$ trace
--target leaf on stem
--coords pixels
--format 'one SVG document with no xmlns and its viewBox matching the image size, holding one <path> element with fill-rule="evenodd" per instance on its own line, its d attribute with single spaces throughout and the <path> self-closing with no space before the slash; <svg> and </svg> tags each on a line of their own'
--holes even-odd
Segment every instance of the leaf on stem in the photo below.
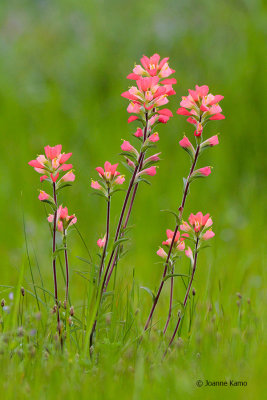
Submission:
<svg viewBox="0 0 267 400">
<path fill-rule="evenodd" d="M 177 215 L 174 211 L 166 209 L 167 210 L 161 210 L 161 212 L 166 212 L 173 215 L 175 218 L 177 226 L 178 225 L 180 224 L 180 220 L 178 214 Z"/>
<path fill-rule="evenodd" d="M 113 248 L 112 250 L 114 251 L 117 247 L 118 246 L 122 243 L 127 241 L 130 239 L 126 238 L 121 238 L 119 239 L 114 243 Z"/>
<path fill-rule="evenodd" d="M 54 259 L 58 256 L 61 251 L 67 250 L 67 247 L 61 247 L 57 249 L 53 252 L 53 259 Z"/>
<path fill-rule="evenodd" d="M 147 287 L 142 286 L 139 288 L 144 290 L 151 296 L 153 301 L 154 301 L 155 297 L 154 292 L 153 294 L 152 290 Z"/>
<path fill-rule="evenodd" d="M 184 274 L 168 274 L 168 276 L 167 274 L 163 280 L 164 282 L 170 278 L 175 277 L 180 277 L 178 276 L 183 277 L 190 277 L 190 275 Z"/>
</svg>

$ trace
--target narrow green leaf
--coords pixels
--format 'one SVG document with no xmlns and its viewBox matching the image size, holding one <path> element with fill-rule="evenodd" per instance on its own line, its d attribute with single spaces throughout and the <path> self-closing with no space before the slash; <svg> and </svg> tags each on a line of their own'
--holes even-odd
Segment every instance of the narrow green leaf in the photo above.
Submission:
<svg viewBox="0 0 267 400">
<path fill-rule="evenodd" d="M 167 210 L 161 210 L 161 212 L 166 212 L 172 214 L 175 218 L 177 226 L 180 222 L 178 214 L 177 215 L 174 211 L 166 209 Z"/>
<path fill-rule="evenodd" d="M 155 297 L 155 296 L 152 290 L 147 287 L 142 286 L 139 288 L 144 290 L 151 296 L 153 301 L 154 301 Z"/>
<path fill-rule="evenodd" d="M 113 246 L 113 250 L 115 250 L 117 247 L 118 246 L 122 243 L 127 241 L 130 239 L 126 238 L 121 238 L 119 239 L 115 242 Z"/>
</svg>

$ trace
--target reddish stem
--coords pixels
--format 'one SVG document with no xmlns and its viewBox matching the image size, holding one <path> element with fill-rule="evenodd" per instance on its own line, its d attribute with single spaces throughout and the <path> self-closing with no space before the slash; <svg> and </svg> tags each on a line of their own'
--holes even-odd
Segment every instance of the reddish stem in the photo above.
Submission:
<svg viewBox="0 0 267 400">
<path fill-rule="evenodd" d="M 110 211 L 111 199 L 109 193 L 109 189 L 108 189 L 107 208 L 106 228 L 106 239 L 105 244 L 103 250 L 99 272 L 99 281 L 100 283 L 102 271 L 104 266 L 104 262 L 106 254 L 106 250 L 108 245 L 110 229 Z"/>
<path fill-rule="evenodd" d="M 195 246 L 194 259 L 193 263 L 193 267 L 191 276 L 187 289 L 184 300 L 183 304 L 184 308 L 183 314 L 184 314 L 188 299 L 195 273 L 196 269 L 198 253 L 198 247 L 199 239 L 197 238 Z M 182 316 L 178 314 L 178 320 L 172 336 L 169 343 L 168 347 L 170 347 L 173 342 L 174 339 L 179 328 L 182 317 Z M 167 349 L 164 354 L 165 357 L 167 351 Z"/>
<path fill-rule="evenodd" d="M 170 320 L 172 312 L 173 295 L 173 288 L 174 282 L 174 278 L 172 275 L 171 280 L 170 291 L 170 296 L 169 311 L 168 316 L 164 329 L 163 333 L 165 334 L 167 330 Z M 174 266 L 172 269 L 172 274 L 174 273 Z"/>
<path fill-rule="evenodd" d="M 194 171 L 197 161 L 199 155 L 200 145 L 198 145 L 196 151 L 195 155 L 189 174 L 187 178 L 183 196 L 180 208 L 179 209 L 179 221 L 175 228 L 172 240 L 167 257 L 160 285 L 157 293 L 154 300 L 149 316 L 146 322 L 144 330 L 146 331 L 147 330 L 153 315 L 155 309 L 159 299 L 162 289 L 164 285 L 165 281 L 164 279 L 166 275 L 168 270 L 168 266 L 170 258 L 174 244 L 175 239 L 183 213 L 185 202 L 188 194 L 188 190 L 190 185 L 190 178 L 191 176 Z"/>
<path fill-rule="evenodd" d="M 115 236 L 114 242 L 116 242 L 120 236 L 121 228 L 124 216 L 130 195 L 135 182 L 135 180 L 137 173 L 141 170 L 143 162 L 144 157 L 144 153 L 140 152 L 137 165 L 136 166 L 129 184 L 125 199 L 123 205 L 118 224 Z M 112 251 L 105 273 L 104 279 L 103 282 L 103 288 L 107 286 L 109 282 L 116 263 L 117 253 L 118 255 L 118 249 Z M 148 115 L 146 112 L 146 124 L 144 130 L 144 135 L 143 142 L 145 142 L 147 136 L 148 122 Z M 116 261 L 112 263 L 112 267 L 111 263 L 115 254 L 116 254 L 115 260 Z M 111 265 L 111 270 L 110 268 Z"/>
<path fill-rule="evenodd" d="M 65 297 L 66 305 L 68 301 L 69 283 L 69 272 L 68 257 L 66 241 L 66 234 L 64 229 L 64 248 L 65 246 L 64 254 L 65 258 L 66 276 L 66 286 Z"/>
<path fill-rule="evenodd" d="M 57 320 L 59 336 L 61 334 L 60 321 L 59 311 L 58 292 L 57 283 L 56 264 L 56 259 L 54 256 L 54 254 L 56 250 L 56 230 L 57 210 L 57 205 L 56 186 L 54 181 L 53 184 L 53 194 L 54 202 L 56 206 L 56 210 L 54 214 L 53 229 L 53 241 L 52 245 L 53 257 L 53 268 L 54 286 L 54 290 L 55 300 L 57 308 Z"/>
</svg>

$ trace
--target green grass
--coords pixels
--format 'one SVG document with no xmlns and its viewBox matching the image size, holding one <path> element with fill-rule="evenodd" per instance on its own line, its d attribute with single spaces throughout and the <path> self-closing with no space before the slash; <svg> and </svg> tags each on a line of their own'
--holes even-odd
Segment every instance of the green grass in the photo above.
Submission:
<svg viewBox="0 0 267 400">
<path fill-rule="evenodd" d="M 201 2 L 169 0 L 165 2 L 136 0 L 132 3 L 123 1 L 15 0 L 0 3 L 0 99 L 1 165 L 0 203 L 1 215 L 0 245 L 1 261 L 1 284 L 14 288 L 0 287 L 1 295 L 12 308 L 10 314 L 4 313 L 4 333 L 1 337 L 0 351 L 2 399 L 65 399 L 87 398 L 97 399 L 226 398 L 258 398 L 263 395 L 266 352 L 266 202 L 266 149 L 265 120 L 267 80 L 266 75 L 266 5 L 261 1 L 240 0 L 219 2 L 205 0 Z M 168 309 L 167 284 L 154 319 L 155 326 L 142 342 L 138 341 L 151 305 L 151 296 L 139 287 L 145 286 L 155 290 L 163 270 L 155 252 L 165 236 L 165 229 L 175 227 L 173 218 L 160 210 L 177 208 L 182 192 L 182 177 L 188 173 L 189 161 L 177 144 L 185 132 L 189 135 L 191 128 L 184 118 L 177 115 L 159 129 L 160 139 L 158 147 L 163 159 L 151 187 L 143 185 L 138 192 L 131 220 L 129 251 L 119 266 L 112 314 L 103 313 L 98 325 L 97 338 L 92 360 L 82 355 L 82 329 L 77 330 L 77 343 L 67 341 L 62 354 L 55 342 L 55 315 L 50 315 L 53 301 L 50 295 L 37 287 L 41 317 L 36 316 L 39 311 L 34 295 L 29 259 L 36 285 L 52 293 L 51 240 L 45 211 L 37 198 L 39 185 L 38 177 L 26 163 L 47 145 L 62 143 L 65 151 L 71 151 L 77 178 L 73 188 L 67 189 L 61 199 L 78 218 L 78 228 L 86 244 L 74 229 L 70 236 L 71 300 L 75 308 L 75 316 L 83 321 L 83 307 L 86 303 L 86 278 L 91 266 L 77 257 L 89 259 L 87 247 L 95 263 L 98 259 L 96 241 L 105 231 L 104 202 L 96 196 L 91 196 L 90 179 L 96 177 L 94 168 L 107 160 L 117 162 L 122 138 L 128 140 L 135 126 L 127 124 L 127 101 L 119 95 L 128 88 L 127 74 L 142 55 L 155 53 L 170 57 L 170 66 L 176 70 L 177 94 L 170 101 L 170 109 L 175 113 L 181 96 L 196 84 L 209 84 L 212 93 L 225 95 L 222 107 L 227 120 L 208 126 L 209 136 L 220 132 L 220 145 L 204 154 L 198 165 L 214 165 L 211 177 L 192 185 L 184 216 L 192 212 L 210 212 L 214 221 L 215 237 L 210 248 L 201 252 L 194 286 L 196 290 L 196 311 L 190 329 L 188 315 L 184 321 L 181 336 L 162 364 L 161 359 L 165 346 L 161 335 Z M 247 387 L 196 388 L 196 379 L 225 380 L 247 380 Z M 111 224 L 114 228 L 121 206 L 124 193 L 118 193 L 112 202 Z M 20 290 L 21 284 L 26 290 L 23 308 L 23 321 L 17 320 L 17 310 L 22 308 Z M 175 302 L 182 300 L 184 288 L 176 281 Z M 59 266 L 58 270 L 61 300 L 64 294 L 64 280 Z M 188 267 L 185 259 L 179 268 L 185 272 Z M 17 328 L 23 325 L 23 336 L 17 336 Z M 28 249 L 27 255 L 23 221 L 23 213 Z M 14 301 L 7 299 L 10 291 L 14 292 Z M 237 305 L 238 292 L 242 295 L 241 305 Z M 169 330 L 169 335 L 175 323 L 175 314 Z"/>
</svg>

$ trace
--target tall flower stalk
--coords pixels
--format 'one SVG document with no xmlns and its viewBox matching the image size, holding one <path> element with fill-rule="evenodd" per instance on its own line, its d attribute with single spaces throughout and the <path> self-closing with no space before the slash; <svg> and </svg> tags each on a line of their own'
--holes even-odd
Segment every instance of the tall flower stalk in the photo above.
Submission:
<svg viewBox="0 0 267 400">
<path fill-rule="evenodd" d="M 195 170 L 199 156 L 204 149 L 218 144 L 218 136 L 216 135 L 204 141 L 203 140 L 203 129 L 209 120 L 217 120 L 225 118 L 221 113 L 221 108 L 218 103 L 223 99 L 223 96 L 217 95 L 215 96 L 209 93 L 209 89 L 207 85 L 199 86 L 196 85 L 195 90 L 189 90 L 189 95 L 182 98 L 181 106 L 177 111 L 178 114 L 188 116 L 187 121 L 195 127 L 194 135 L 196 139 L 196 149 L 186 136 L 179 142 L 180 146 L 189 154 L 191 161 L 190 171 L 186 179 L 184 179 L 184 187 L 182 199 L 176 215 L 176 224 L 172 238 L 168 246 L 168 254 L 162 248 L 158 253 L 161 257 L 165 259 L 164 268 L 161 281 L 157 292 L 154 298 L 150 312 L 146 322 L 144 330 L 147 330 L 150 324 L 165 282 L 168 271 L 173 267 L 170 263 L 172 257 L 172 253 L 174 249 L 175 239 L 182 221 L 183 213 L 191 182 L 197 178 L 208 176 L 212 172 L 209 166 Z M 171 277 L 170 300 L 170 305 L 168 317 L 164 329 L 165 334 L 171 317 L 172 300 L 173 294 L 173 277 Z"/>
<path fill-rule="evenodd" d="M 155 54 L 149 58 L 144 55 L 141 59 L 141 64 L 134 67 L 133 71 L 127 78 L 135 81 L 137 86 L 131 86 L 127 92 L 122 93 L 122 96 L 131 101 L 126 111 L 136 115 L 131 115 L 127 122 L 138 121 L 142 124 L 133 135 L 140 139 L 142 144 L 138 153 L 128 141 L 126 146 L 122 146 L 123 154 L 126 158 L 132 174 L 121 212 L 115 235 L 114 242 L 116 243 L 124 233 L 127 227 L 133 206 L 141 175 L 145 174 L 153 176 L 156 172 L 155 163 L 159 161 L 158 153 L 145 161 L 145 156 L 148 149 L 152 147 L 159 139 L 158 133 L 153 130 L 158 123 L 167 123 L 172 114 L 169 109 L 160 109 L 160 107 L 168 103 L 168 96 L 176 94 L 171 85 L 176 84 L 176 79 L 172 78 L 166 79 L 175 72 L 170 68 L 168 62 L 168 57 L 161 60 L 159 54 Z M 107 288 L 117 261 L 120 248 L 118 247 L 111 253 L 106 271 L 106 278 L 104 282 L 105 288 Z M 130 153 L 135 153 L 135 157 L 130 157 L 134 161 L 130 161 L 128 157 L 134 155 Z M 129 202 L 128 213 L 125 215 L 127 208 Z"/>
<path fill-rule="evenodd" d="M 159 54 L 155 54 L 151 57 L 142 56 L 141 64 L 134 67 L 133 71 L 127 78 L 135 81 L 137 86 L 131 86 L 127 92 L 122 93 L 122 96 L 131 101 L 126 110 L 132 115 L 128 118 L 128 122 L 138 121 L 141 125 L 133 135 L 140 140 L 141 144 L 139 152 L 129 141 L 124 140 L 121 146 L 122 154 L 126 161 L 126 167 L 131 171 L 131 177 L 128 186 L 115 232 L 113 245 L 106 266 L 103 264 L 106 254 L 106 235 L 97 242 L 103 247 L 102 258 L 99 275 L 102 276 L 102 268 L 104 271 L 101 281 L 100 294 L 98 294 L 99 304 L 100 305 L 103 292 L 107 288 L 111 278 L 121 250 L 121 242 L 127 239 L 122 237 L 124 236 L 132 210 L 138 186 L 141 181 L 146 181 L 145 176 L 153 176 L 157 173 L 155 164 L 159 161 L 159 153 L 146 158 L 147 151 L 155 146 L 155 144 L 159 139 L 158 133 L 154 132 L 154 128 L 160 123 L 166 123 L 172 115 L 171 111 L 167 109 L 160 109 L 160 107 L 168 103 L 168 96 L 175 94 L 172 85 L 176 83 L 176 79 L 166 79 L 175 71 L 170 68 L 168 62 L 168 58 L 160 59 Z M 106 197 L 106 180 L 104 176 L 104 185 L 101 185 L 97 182 L 93 181 L 91 186 Z M 95 329 L 96 323 L 95 319 L 90 337 L 90 343 L 92 343 L 92 333 Z"/>
<path fill-rule="evenodd" d="M 45 150 L 45 155 L 40 155 L 34 160 L 32 160 L 28 163 L 41 175 L 40 182 L 47 182 L 52 188 L 52 195 L 50 195 L 41 189 L 38 197 L 40 201 L 48 203 L 54 213 L 49 215 L 47 220 L 53 224 L 52 233 L 52 263 L 54 286 L 54 291 L 55 305 L 57 317 L 57 329 L 60 336 L 61 334 L 61 325 L 59 309 L 58 287 L 57 280 L 56 260 L 57 256 L 56 241 L 56 232 L 58 231 L 62 233 L 63 248 L 65 256 L 66 278 L 65 301 L 67 302 L 68 298 L 69 284 L 69 272 L 66 239 L 67 230 L 70 225 L 76 223 L 77 219 L 74 215 L 68 216 L 68 209 L 61 206 L 58 207 L 58 200 L 57 195 L 60 190 L 69 185 L 76 179 L 72 169 L 72 164 L 68 164 L 66 163 L 73 153 L 61 153 L 62 149 L 62 145 L 57 145 L 53 147 L 47 146 L 43 149 Z"/>
<path fill-rule="evenodd" d="M 186 256 L 189 257 L 191 264 L 191 275 L 189 279 L 185 295 L 183 302 L 183 315 L 179 310 L 178 315 L 178 319 L 174 330 L 168 345 L 169 348 L 172 344 L 178 331 L 182 318 L 185 312 L 193 282 L 196 270 L 198 254 L 201 249 L 202 243 L 210 239 L 215 235 L 211 228 L 213 222 L 209 214 L 203 215 L 200 211 L 195 215 L 191 214 L 189 218 L 189 223 L 185 222 L 180 226 L 181 231 L 185 231 L 188 236 L 194 243 L 194 253 L 190 247 L 185 251 Z M 166 355 L 167 349 L 164 355 Z"/>
</svg>

